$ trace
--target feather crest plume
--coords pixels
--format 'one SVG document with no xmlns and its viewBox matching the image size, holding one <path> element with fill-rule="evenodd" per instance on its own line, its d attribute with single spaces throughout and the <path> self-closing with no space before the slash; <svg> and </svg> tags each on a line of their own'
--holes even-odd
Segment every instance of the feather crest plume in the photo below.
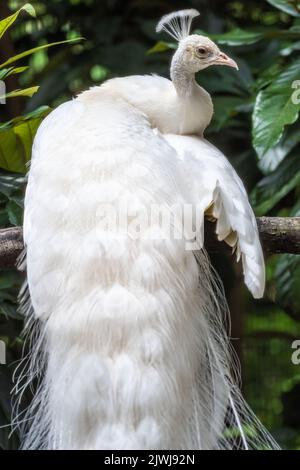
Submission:
<svg viewBox="0 0 300 470">
<path fill-rule="evenodd" d="M 195 9 L 186 9 L 173 12 L 162 17 L 156 27 L 156 32 L 164 31 L 172 37 L 179 42 L 184 39 L 189 35 L 192 22 L 194 18 L 200 15 L 199 11 Z"/>
</svg>

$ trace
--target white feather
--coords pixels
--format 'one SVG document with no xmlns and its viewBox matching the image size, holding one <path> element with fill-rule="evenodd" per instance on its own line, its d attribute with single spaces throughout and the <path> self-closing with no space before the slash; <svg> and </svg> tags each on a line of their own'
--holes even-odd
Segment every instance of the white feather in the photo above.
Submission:
<svg viewBox="0 0 300 470">
<path fill-rule="evenodd" d="M 156 32 L 164 31 L 176 40 L 179 41 L 186 38 L 190 33 L 191 23 L 194 18 L 200 15 L 198 11 L 194 9 L 187 9 L 170 13 L 162 17 L 158 24 L 157 23 Z"/>
<path fill-rule="evenodd" d="M 213 217 L 217 219 L 216 230 L 219 240 L 224 240 L 237 249 L 237 253 L 241 254 L 242 258 L 245 282 L 255 298 L 259 298 L 263 296 L 265 285 L 265 273 L 264 260 L 259 238 L 255 217 L 252 210 L 243 184 L 231 165 L 221 152 L 204 139 L 198 137 L 167 135 L 166 139 L 174 148 L 182 164 L 182 173 L 186 176 L 187 184 L 191 190 L 191 196 L 193 204 L 197 205 L 203 214 L 208 210 Z"/>
</svg>

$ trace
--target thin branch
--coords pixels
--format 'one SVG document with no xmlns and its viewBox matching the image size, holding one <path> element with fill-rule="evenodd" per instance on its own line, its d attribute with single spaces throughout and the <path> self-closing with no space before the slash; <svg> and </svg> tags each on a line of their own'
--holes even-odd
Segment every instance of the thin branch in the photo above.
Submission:
<svg viewBox="0 0 300 470">
<path fill-rule="evenodd" d="M 265 251 L 271 253 L 281 253 L 300 254 L 300 217 L 261 217 L 257 219 L 259 230 Z"/>
<path fill-rule="evenodd" d="M 267 254 L 278 254 L 282 253 L 295 254 L 300 254 L 300 217 L 258 217 L 257 221 L 260 237 L 264 252 Z M 228 251 L 227 245 L 223 242 L 220 244 L 216 238 L 214 231 L 214 224 L 210 223 L 207 223 L 205 232 L 206 248 L 209 252 L 214 253 L 224 252 Z"/>
<path fill-rule="evenodd" d="M 7 269 L 14 268 L 16 261 L 18 257 L 21 253 L 24 247 L 23 242 L 22 229 L 19 227 L 12 227 L 14 228 L 0 229 L 0 269 Z"/>
<path fill-rule="evenodd" d="M 260 236 L 264 251 L 268 254 L 287 253 L 300 255 L 300 217 L 259 217 L 257 220 Z M 0 269 L 14 269 L 17 258 L 22 252 L 23 246 L 22 227 L 14 227 L 0 230 Z M 205 232 L 206 248 L 210 253 L 230 252 L 229 247 L 223 242 L 218 241 L 214 232 L 214 224 L 207 221 Z"/>
</svg>

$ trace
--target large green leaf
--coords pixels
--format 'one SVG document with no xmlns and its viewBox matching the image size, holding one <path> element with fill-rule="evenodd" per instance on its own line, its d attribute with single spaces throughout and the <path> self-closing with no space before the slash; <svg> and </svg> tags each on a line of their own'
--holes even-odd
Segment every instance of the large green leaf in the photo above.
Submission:
<svg viewBox="0 0 300 470">
<path fill-rule="evenodd" d="M 267 0 L 268 3 L 277 8 L 291 15 L 296 17 L 300 17 L 300 4 L 299 0 Z"/>
<path fill-rule="evenodd" d="M 274 171 L 289 153 L 300 141 L 300 137 L 299 128 L 286 132 L 285 134 L 279 143 L 275 146 L 266 152 L 263 158 L 259 160 L 258 165 L 261 171 L 266 175 Z"/>
<path fill-rule="evenodd" d="M 292 87 L 293 82 L 299 78 L 300 59 L 297 59 L 279 74 L 279 75 L 266 89 L 259 92 L 255 104 L 253 115 L 253 144 L 257 153 L 259 158 L 263 158 L 267 151 L 276 145 L 281 139 L 285 126 L 293 123 L 297 120 L 300 108 L 300 103 L 298 104 L 292 101 L 292 95 L 294 90 Z"/>
<path fill-rule="evenodd" d="M 25 11 L 34 17 L 36 16 L 34 8 L 31 4 L 27 3 L 28 4 L 23 5 L 20 9 L 13 14 L 6 18 L 1 20 L 0 23 L 0 39 L 6 31 L 15 21 L 21 12 L 21 11 Z"/>
<path fill-rule="evenodd" d="M 0 193 L 4 194 L 7 198 L 11 198 L 14 193 L 19 191 L 23 186 L 25 183 L 25 177 L 19 174 L 7 173 L 7 174 L 3 172 L 3 173 L 0 174 Z"/>
<path fill-rule="evenodd" d="M 278 39 L 282 41 L 293 40 L 299 40 L 300 34 L 300 30 L 298 26 L 294 26 L 289 29 L 267 29 L 260 31 L 253 31 L 245 30 L 238 28 L 223 34 L 212 34 L 208 36 L 218 43 L 222 45 L 235 46 L 243 46 L 252 45 L 264 39 L 267 40 Z M 202 31 L 198 31 L 199 34 L 203 34 L 206 35 Z"/>
<path fill-rule="evenodd" d="M 265 215 L 270 210 L 284 197 L 300 183 L 300 153 L 296 148 L 278 167 L 276 170 L 269 175 L 263 178 L 258 184 L 251 195 L 251 199 L 256 211 L 257 215 Z"/>
<path fill-rule="evenodd" d="M 11 128 L 17 125 L 22 122 L 35 118 L 47 116 L 46 115 L 51 112 L 51 108 L 48 106 L 40 106 L 40 107 L 22 116 L 19 116 L 3 123 L 0 123 L 0 131 L 2 130 Z"/>
<path fill-rule="evenodd" d="M 237 28 L 229 32 L 222 34 L 215 34 L 210 36 L 217 42 L 224 45 L 233 46 L 250 45 L 255 43 L 261 40 L 264 36 L 264 34 L 260 32 L 248 31 Z"/>
<path fill-rule="evenodd" d="M 25 173 L 27 169 L 26 164 L 30 159 L 33 140 L 38 127 L 45 116 L 50 111 L 43 109 L 40 113 L 36 113 L 30 118 L 26 117 L 15 120 L 10 124 L 0 130 L 0 168 L 10 171 L 20 173 Z"/>
<path fill-rule="evenodd" d="M 24 89 L 18 89 L 1 96 L 0 94 L 0 100 L 4 98 L 10 98 L 24 96 L 31 97 L 38 91 L 39 87 L 40 86 L 35 86 Z"/>
<path fill-rule="evenodd" d="M 48 44 L 45 44 L 25 51 L 10 58 L 6 61 L 4 63 L 0 64 L 0 69 L 4 68 L 20 59 L 33 54 L 41 50 L 58 45 L 76 42 L 83 39 L 83 38 L 79 37 L 79 38 L 72 39 L 60 41 Z"/>
</svg>

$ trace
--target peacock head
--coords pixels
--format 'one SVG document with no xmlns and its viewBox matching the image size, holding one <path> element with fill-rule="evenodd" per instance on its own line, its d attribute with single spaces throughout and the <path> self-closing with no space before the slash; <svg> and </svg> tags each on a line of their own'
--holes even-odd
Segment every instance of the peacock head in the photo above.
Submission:
<svg viewBox="0 0 300 470">
<path fill-rule="evenodd" d="M 184 66 L 188 72 L 195 73 L 212 65 L 225 65 L 238 69 L 237 63 L 220 50 L 215 43 L 205 36 L 195 34 L 189 35 L 191 24 L 193 19 L 200 14 L 197 10 L 192 9 L 182 10 L 163 16 L 156 27 L 156 32 L 165 31 L 178 42 L 178 48 L 174 56 L 175 60 L 180 61 L 180 67 Z"/>
</svg>

